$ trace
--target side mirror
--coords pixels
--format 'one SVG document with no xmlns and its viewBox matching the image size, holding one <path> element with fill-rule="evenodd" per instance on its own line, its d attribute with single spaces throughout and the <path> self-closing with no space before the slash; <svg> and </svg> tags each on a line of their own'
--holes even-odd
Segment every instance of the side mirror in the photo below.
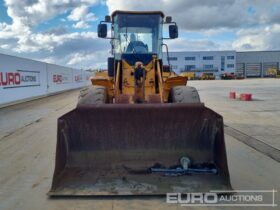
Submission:
<svg viewBox="0 0 280 210">
<path fill-rule="evenodd" d="M 98 27 L 98 37 L 101 38 L 106 38 L 107 36 L 107 24 L 99 24 Z"/>
<path fill-rule="evenodd" d="M 178 26 L 176 25 L 169 25 L 169 35 L 170 39 L 174 39 L 178 38 Z"/>
</svg>

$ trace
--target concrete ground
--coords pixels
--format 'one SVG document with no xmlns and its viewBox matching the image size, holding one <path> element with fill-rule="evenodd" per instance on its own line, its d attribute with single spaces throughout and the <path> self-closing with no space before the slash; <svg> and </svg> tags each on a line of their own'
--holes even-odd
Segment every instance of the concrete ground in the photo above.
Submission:
<svg viewBox="0 0 280 210">
<path fill-rule="evenodd" d="M 78 90 L 38 100 L 0 109 L 0 210 L 7 210 L 19 209 L 23 210 L 44 209 L 68 209 L 72 210 L 79 209 L 187 209 L 176 204 L 166 204 L 165 199 L 156 197 L 144 198 L 139 197 L 133 198 L 70 198 L 50 199 L 46 194 L 50 187 L 54 166 L 56 139 L 56 122 L 58 117 L 74 108 L 77 100 Z M 251 80 L 217 81 L 191 81 L 189 85 L 195 86 L 199 91 L 202 100 L 206 105 L 222 115 L 226 124 L 225 133 L 228 161 L 232 184 L 234 189 L 243 190 L 278 190 L 275 199 L 279 206 L 280 172 L 280 165 L 277 159 L 280 146 L 280 90 L 280 80 L 270 79 L 253 79 Z M 234 90 L 239 93 L 248 92 L 252 93 L 254 100 L 250 102 L 245 102 L 227 99 L 230 90 Z M 201 207 L 201 209 L 225 209 L 224 207 Z M 258 209 L 269 209 L 269 207 L 261 207 Z M 263 144 L 254 144 L 259 141 Z M 236 209 L 228 207 L 226 209 Z M 244 207 L 239 209 L 248 209 Z"/>
<path fill-rule="evenodd" d="M 276 79 L 249 79 L 245 80 L 235 80 L 227 81 L 229 80 L 211 81 L 204 82 L 198 81 L 190 81 L 189 85 L 196 87 L 199 92 L 202 101 L 209 107 L 216 111 L 224 117 L 225 124 L 246 134 L 264 142 L 280 150 L 280 84 L 280 80 Z M 229 100 L 229 91 L 234 91 L 238 94 L 245 93 L 253 93 L 253 101 L 249 102 L 239 101 L 241 100 Z"/>
</svg>

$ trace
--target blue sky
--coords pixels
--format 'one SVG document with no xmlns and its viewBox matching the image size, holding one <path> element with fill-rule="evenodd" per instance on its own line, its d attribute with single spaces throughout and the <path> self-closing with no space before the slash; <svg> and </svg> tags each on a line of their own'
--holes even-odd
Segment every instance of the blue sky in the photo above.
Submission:
<svg viewBox="0 0 280 210">
<path fill-rule="evenodd" d="M 68 21 L 67 18 L 70 14 L 71 11 L 67 11 L 66 13 L 57 15 L 58 16 L 53 17 L 53 18 L 42 23 L 37 26 L 33 29 L 37 32 L 44 31 L 52 30 L 50 29 L 62 26 L 66 26 L 69 32 L 73 32 L 90 31 L 96 31 L 97 25 L 102 18 L 104 18 L 105 14 L 106 16 L 108 12 L 107 6 L 101 4 L 93 7 L 91 7 L 89 8 L 89 12 L 95 13 L 94 14 L 98 17 L 97 21 L 91 22 L 90 27 L 85 29 L 81 28 L 82 29 L 79 29 L 72 27 L 74 21 Z"/>
<path fill-rule="evenodd" d="M 211 1 L 205 0 L 116 0 L 66 0 L 62 1 L 50 0 L 33 1 L 27 0 L 0 0 L 0 52 L 78 68 L 98 68 L 106 66 L 106 59 L 109 55 L 110 46 L 108 40 L 101 40 L 96 37 L 97 24 L 108 14 L 115 10 L 161 10 L 167 15 L 173 16 L 173 20 L 179 24 L 179 39 L 167 41 L 171 51 L 229 50 L 278 50 L 280 46 L 280 15 L 279 11 L 280 5 L 277 0 L 226 0 L 215 0 Z"/>
<path fill-rule="evenodd" d="M 0 22 L 5 22 L 9 24 L 13 23 L 12 22 L 12 19 L 8 16 L 7 11 L 7 7 L 5 5 L 3 0 L 0 0 L 0 15 L 1 13 L 0 18 Z"/>
</svg>

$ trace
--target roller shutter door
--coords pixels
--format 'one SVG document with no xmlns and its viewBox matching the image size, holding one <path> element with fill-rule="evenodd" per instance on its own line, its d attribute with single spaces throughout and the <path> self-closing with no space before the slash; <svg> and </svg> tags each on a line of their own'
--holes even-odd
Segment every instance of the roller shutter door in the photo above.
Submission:
<svg viewBox="0 0 280 210">
<path fill-rule="evenodd" d="M 261 63 L 247 63 L 246 66 L 246 76 L 249 77 L 261 77 Z"/>
<path fill-rule="evenodd" d="M 245 63 L 237 63 L 236 73 L 237 75 L 241 75 L 244 76 L 245 72 Z"/>
</svg>

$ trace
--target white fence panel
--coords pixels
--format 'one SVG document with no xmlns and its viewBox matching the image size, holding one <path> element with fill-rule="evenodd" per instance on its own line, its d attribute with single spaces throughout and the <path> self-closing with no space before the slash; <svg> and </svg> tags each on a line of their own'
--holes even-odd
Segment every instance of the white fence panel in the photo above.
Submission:
<svg viewBox="0 0 280 210">
<path fill-rule="evenodd" d="M 72 89 L 81 87 L 85 86 L 86 81 L 85 80 L 85 76 L 84 78 L 83 71 L 81 70 L 74 69 L 72 70 L 73 74 L 72 72 L 73 77 L 72 82 L 72 88 L 74 88 Z"/>
<path fill-rule="evenodd" d="M 72 84 L 73 80 L 72 69 L 70 68 L 60 66 L 52 64 L 47 64 L 47 70 L 48 74 L 47 78 L 48 82 L 48 93 L 53 93 L 62 91 L 72 89 Z"/>
<path fill-rule="evenodd" d="M 43 95 L 47 93 L 47 82 L 46 78 L 47 74 L 46 69 L 46 64 L 41 62 L 11 56 L 0 54 L 0 104 L 4 104 L 25 99 L 36 97 Z"/>
</svg>

